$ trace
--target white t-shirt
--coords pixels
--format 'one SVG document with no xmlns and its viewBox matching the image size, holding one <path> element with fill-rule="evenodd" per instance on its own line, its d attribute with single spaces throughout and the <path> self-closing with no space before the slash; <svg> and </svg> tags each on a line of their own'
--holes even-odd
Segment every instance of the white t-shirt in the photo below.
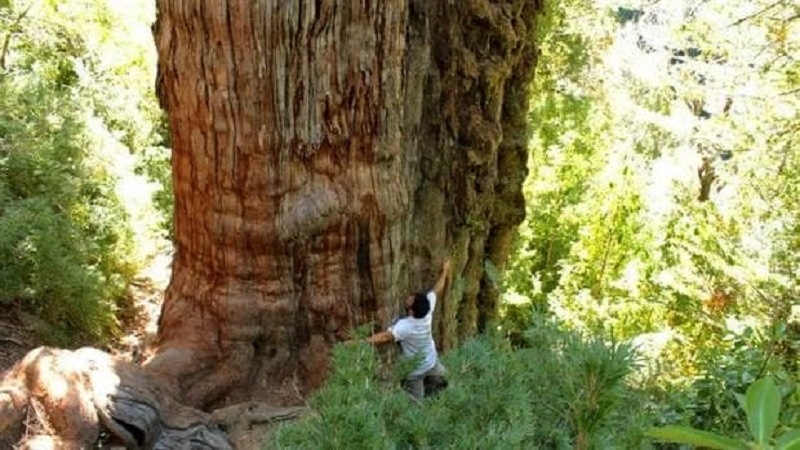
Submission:
<svg viewBox="0 0 800 450">
<path fill-rule="evenodd" d="M 430 304 L 430 310 L 426 316 L 422 318 L 415 318 L 411 316 L 400 319 L 389 329 L 395 340 L 400 343 L 403 353 L 407 357 L 413 357 L 418 354 L 421 355 L 421 361 L 419 367 L 408 376 L 416 376 L 421 375 L 435 366 L 437 361 L 437 353 L 432 335 L 432 317 L 436 302 L 436 297 L 435 292 L 431 291 L 427 293 L 427 298 Z"/>
</svg>

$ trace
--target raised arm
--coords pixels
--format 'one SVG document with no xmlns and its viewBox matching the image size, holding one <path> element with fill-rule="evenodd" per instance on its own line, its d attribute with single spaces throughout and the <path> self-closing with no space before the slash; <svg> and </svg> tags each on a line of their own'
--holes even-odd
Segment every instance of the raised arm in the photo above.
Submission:
<svg viewBox="0 0 800 450">
<path fill-rule="evenodd" d="M 449 258 L 445 258 L 442 267 L 440 275 L 433 288 L 433 290 L 438 300 L 439 299 L 443 298 L 444 290 L 447 280 L 450 274 L 451 262 Z"/>
</svg>

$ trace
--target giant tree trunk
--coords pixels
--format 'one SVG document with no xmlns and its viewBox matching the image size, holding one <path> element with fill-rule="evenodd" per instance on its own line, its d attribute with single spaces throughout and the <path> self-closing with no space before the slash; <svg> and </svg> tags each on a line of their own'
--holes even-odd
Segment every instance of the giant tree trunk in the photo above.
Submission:
<svg viewBox="0 0 800 450">
<path fill-rule="evenodd" d="M 177 380 L 187 404 L 202 407 L 235 401 L 283 377 L 296 376 L 310 386 L 319 385 L 327 371 L 329 347 L 359 325 L 387 326 L 407 293 L 429 287 L 445 254 L 454 258 L 455 280 L 437 311 L 437 342 L 446 348 L 484 328 L 494 315 L 497 293 L 494 281 L 485 275 L 486 264 L 503 267 L 513 230 L 525 214 L 521 186 L 526 173 L 526 96 L 536 57 L 534 21 L 541 0 L 467 0 L 455 2 L 418 0 L 216 1 L 158 0 L 158 19 L 154 28 L 159 59 L 158 93 L 168 115 L 172 135 L 175 200 L 175 259 L 159 325 L 159 350 L 146 369 Z"/>
</svg>

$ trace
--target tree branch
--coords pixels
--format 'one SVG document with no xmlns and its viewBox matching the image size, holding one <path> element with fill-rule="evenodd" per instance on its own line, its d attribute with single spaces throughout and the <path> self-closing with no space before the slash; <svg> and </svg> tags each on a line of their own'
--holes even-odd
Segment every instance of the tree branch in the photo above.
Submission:
<svg viewBox="0 0 800 450">
<path fill-rule="evenodd" d="M 750 20 L 784 3 L 785 0 L 779 0 L 774 3 L 766 7 L 761 10 L 737 20 L 728 26 L 729 27 L 737 26 L 748 20 Z"/>
<path fill-rule="evenodd" d="M 25 345 L 24 343 L 14 338 L 8 337 L 0 337 L 0 342 L 7 342 L 12 343 L 18 345 L 16 346 L 24 347 Z"/>
<path fill-rule="evenodd" d="M 790 90 L 779 94 L 777 95 L 782 96 L 794 94 L 800 92 L 800 88 L 795 88 L 797 89 Z"/>
<path fill-rule="evenodd" d="M 6 64 L 5 60 L 10 46 L 11 36 L 15 33 L 14 29 L 22 22 L 32 8 L 34 2 L 31 2 L 24 10 L 14 21 L 8 28 L 8 32 L 5 38 L 2 49 L 0 52 L 0 70 L 6 70 Z"/>
</svg>

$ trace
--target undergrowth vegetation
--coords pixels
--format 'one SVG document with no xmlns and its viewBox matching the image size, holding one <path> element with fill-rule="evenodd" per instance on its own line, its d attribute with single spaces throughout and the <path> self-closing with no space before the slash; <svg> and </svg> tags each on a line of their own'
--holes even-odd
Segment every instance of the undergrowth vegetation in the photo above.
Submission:
<svg viewBox="0 0 800 450">
<path fill-rule="evenodd" d="M 449 387 L 434 397 L 417 402 L 399 387 L 405 365 L 389 364 L 394 348 L 382 354 L 369 346 L 337 346 L 334 350 L 334 371 L 325 387 L 313 396 L 311 403 L 315 413 L 306 420 L 280 427 L 271 445 L 280 448 L 367 448 L 372 449 L 407 448 L 633 448 L 640 441 L 649 422 L 640 404 L 630 399 L 633 393 L 624 381 L 635 367 L 635 354 L 628 344 L 607 342 L 597 338 L 584 339 L 551 323 L 542 323 L 526 332 L 524 348 L 515 348 L 500 336 L 481 336 L 446 354 L 442 360 L 448 371 Z"/>
</svg>

